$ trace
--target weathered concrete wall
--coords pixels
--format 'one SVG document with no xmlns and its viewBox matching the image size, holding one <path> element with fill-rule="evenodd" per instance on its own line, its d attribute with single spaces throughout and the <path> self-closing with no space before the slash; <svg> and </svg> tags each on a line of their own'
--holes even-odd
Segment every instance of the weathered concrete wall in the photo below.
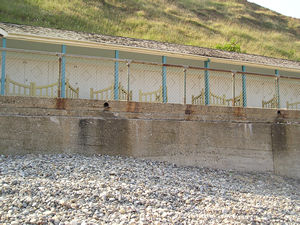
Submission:
<svg viewBox="0 0 300 225">
<path fill-rule="evenodd" d="M 274 163 L 274 167 L 275 173 L 283 175 L 288 175 L 294 177 L 300 178 L 300 124 L 288 124 L 281 123 L 272 125 L 272 139 L 273 147 Z"/>
<path fill-rule="evenodd" d="M 122 155 L 170 161 L 178 164 L 203 166 L 207 167 L 251 171 L 274 171 L 279 174 L 292 177 L 300 178 L 300 112 L 294 111 L 283 111 L 256 109 L 251 109 L 171 104 L 156 104 L 129 102 L 109 102 L 109 108 L 103 107 L 104 101 L 83 100 L 47 99 L 12 97 L 0 97 L 0 154 L 52 153 L 62 153 L 99 154 Z"/>
</svg>

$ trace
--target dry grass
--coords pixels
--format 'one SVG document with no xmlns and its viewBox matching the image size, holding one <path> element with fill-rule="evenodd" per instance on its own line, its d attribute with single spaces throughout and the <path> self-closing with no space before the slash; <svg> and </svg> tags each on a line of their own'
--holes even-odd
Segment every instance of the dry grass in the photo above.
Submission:
<svg viewBox="0 0 300 225">
<path fill-rule="evenodd" d="M 243 52 L 251 53 L 300 61 L 300 20 L 286 17 L 243 0 L 232 0 L 226 1 L 218 0 L 109 0 L 30 0 L 0 0 L 0 21 L 4 22 L 33 25 L 63 29 L 131 37 L 198 46 L 215 48 L 217 44 L 224 44 L 233 38 L 238 41 Z"/>
</svg>

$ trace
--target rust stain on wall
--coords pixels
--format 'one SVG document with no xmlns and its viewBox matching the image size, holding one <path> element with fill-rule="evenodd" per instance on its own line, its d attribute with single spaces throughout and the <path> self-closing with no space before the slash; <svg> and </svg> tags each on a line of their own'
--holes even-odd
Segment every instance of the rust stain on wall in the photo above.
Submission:
<svg viewBox="0 0 300 225">
<path fill-rule="evenodd" d="M 67 99 L 61 98 L 56 98 L 56 107 L 55 105 L 56 109 L 66 109 L 65 104 L 66 106 Z"/>
<path fill-rule="evenodd" d="M 243 108 L 239 107 L 234 107 L 234 115 L 238 117 L 245 117 L 246 115 Z"/>
<path fill-rule="evenodd" d="M 191 120 L 193 116 L 193 112 L 194 112 L 192 108 L 194 106 L 190 105 L 186 105 L 185 114 L 186 115 L 185 118 L 187 120 Z"/>
<path fill-rule="evenodd" d="M 139 112 L 141 111 L 139 105 L 139 103 L 137 102 L 127 102 L 126 109 L 127 112 Z"/>
</svg>

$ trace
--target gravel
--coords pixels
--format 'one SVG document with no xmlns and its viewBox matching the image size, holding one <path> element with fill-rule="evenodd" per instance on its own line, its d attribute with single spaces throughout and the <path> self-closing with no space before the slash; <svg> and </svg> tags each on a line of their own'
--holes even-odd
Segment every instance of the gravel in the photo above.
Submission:
<svg viewBox="0 0 300 225">
<path fill-rule="evenodd" d="M 122 157 L 98 156 L 89 157 L 77 155 L 61 155 L 54 155 L 0 156 L 0 224 L 154 224 L 261 224 L 300 224 L 300 181 L 281 177 L 270 173 L 250 173 L 194 167 L 183 167 L 168 163 Z"/>
</svg>

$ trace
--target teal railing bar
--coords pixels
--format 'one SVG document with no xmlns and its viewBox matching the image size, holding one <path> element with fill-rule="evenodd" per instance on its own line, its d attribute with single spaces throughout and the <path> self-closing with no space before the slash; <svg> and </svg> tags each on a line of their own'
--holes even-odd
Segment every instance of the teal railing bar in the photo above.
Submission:
<svg viewBox="0 0 300 225">
<path fill-rule="evenodd" d="M 209 99 L 210 88 L 209 85 L 209 71 L 205 70 L 205 105 L 209 105 L 210 104 Z M 204 62 L 204 66 L 205 68 L 209 68 L 209 65 L 210 61 L 208 58 L 208 60 Z"/>
<path fill-rule="evenodd" d="M 117 61 L 115 61 L 114 70 L 114 100 L 119 100 L 119 62 Z M 117 50 L 115 50 L 115 59 L 119 59 L 119 51 Z"/>
<path fill-rule="evenodd" d="M 65 71 L 66 65 L 66 59 L 64 54 L 66 53 L 66 47 L 67 46 L 63 45 L 61 47 L 61 52 L 63 55 L 62 54 L 61 67 L 61 96 L 59 97 L 64 98 L 65 98 L 66 90 L 65 83 L 66 85 L 66 75 Z"/>
<path fill-rule="evenodd" d="M 275 86 L 276 90 L 277 102 L 277 107 L 280 108 L 280 92 L 279 79 L 280 75 L 279 74 L 279 70 L 276 69 L 275 71 L 276 79 L 276 88 Z"/>
<path fill-rule="evenodd" d="M 243 107 L 247 107 L 247 97 L 246 82 L 246 75 L 244 74 L 242 74 L 242 83 L 243 99 Z M 246 67 L 244 66 L 242 66 L 242 72 L 246 72 Z"/>
<path fill-rule="evenodd" d="M 167 77 L 167 73 L 166 66 L 163 66 L 162 69 L 162 87 L 163 103 L 166 103 L 167 101 L 167 81 L 166 83 Z M 165 64 L 166 64 L 166 56 L 162 56 L 162 63 Z"/>
<path fill-rule="evenodd" d="M 5 82 L 6 76 L 5 78 L 6 70 L 6 51 L 2 51 L 2 55 L 1 70 L 1 95 L 3 96 L 5 93 Z M 2 41 L 2 47 L 5 48 L 6 48 L 6 38 L 3 38 Z"/>
</svg>

